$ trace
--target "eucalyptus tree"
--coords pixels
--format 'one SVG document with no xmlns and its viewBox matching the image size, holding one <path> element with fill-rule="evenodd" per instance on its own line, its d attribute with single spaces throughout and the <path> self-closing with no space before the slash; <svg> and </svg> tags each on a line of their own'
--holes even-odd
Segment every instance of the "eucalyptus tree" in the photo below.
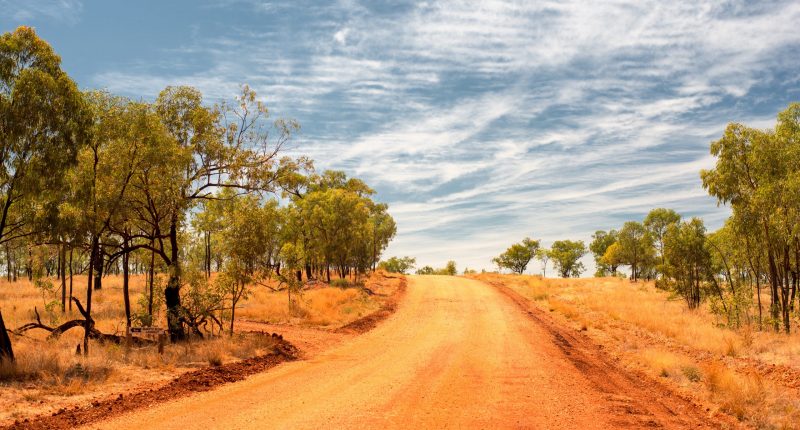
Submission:
<svg viewBox="0 0 800 430">
<path fill-rule="evenodd" d="M 617 268 L 617 264 L 610 264 L 603 258 L 610 247 L 617 242 L 618 232 L 613 229 L 608 232 L 601 230 L 596 231 L 592 236 L 593 239 L 589 246 L 590 250 L 593 254 L 597 269 L 595 275 L 601 277 L 616 274 Z"/>
<path fill-rule="evenodd" d="M 631 278 L 635 281 L 641 277 L 644 267 L 652 263 L 654 256 L 653 240 L 649 232 L 642 223 L 631 221 L 627 221 L 623 226 L 618 235 L 617 242 L 619 245 L 617 257 L 622 263 L 631 267 Z"/>
<path fill-rule="evenodd" d="M 416 259 L 408 256 L 400 257 L 393 256 L 386 260 L 379 263 L 378 268 L 385 270 L 388 272 L 393 273 L 408 274 L 415 267 L 416 263 Z"/>
<path fill-rule="evenodd" d="M 262 204 L 258 196 L 250 195 L 233 199 L 225 208 L 225 226 L 221 232 L 225 262 L 220 279 L 225 291 L 229 296 L 231 305 L 230 334 L 233 335 L 236 308 L 241 298 L 246 298 L 249 286 L 253 284 L 262 284 L 272 275 L 273 262 L 277 257 L 282 213 L 279 209 L 277 200 L 271 199 Z"/>
<path fill-rule="evenodd" d="M 527 237 L 519 243 L 513 244 L 504 252 L 497 257 L 493 258 L 491 261 L 501 268 L 506 268 L 517 274 L 522 274 L 526 269 L 530 262 L 535 256 L 540 247 L 540 241 L 531 239 Z"/>
<path fill-rule="evenodd" d="M 583 241 L 560 240 L 554 242 L 550 248 L 549 255 L 559 273 L 563 278 L 574 277 L 578 277 L 585 269 L 584 265 L 579 260 L 588 252 Z"/>
<path fill-rule="evenodd" d="M 173 198 L 168 217 L 168 252 L 162 244 L 158 253 L 169 269 L 169 278 L 165 291 L 165 298 L 169 331 L 173 341 L 184 337 L 181 315 L 181 263 L 178 233 L 185 220 L 186 213 L 199 201 L 211 198 L 220 188 L 229 188 L 243 194 L 255 191 L 275 191 L 277 186 L 279 153 L 299 126 L 296 122 L 283 120 L 269 121 L 269 111 L 249 87 L 245 86 L 233 105 L 205 106 L 201 92 L 189 87 L 168 87 L 160 93 L 156 101 L 156 110 L 175 143 L 174 149 L 182 162 L 178 167 L 181 174 L 173 183 L 167 184 Z"/>
<path fill-rule="evenodd" d="M 549 249 L 543 248 L 539 248 L 536 252 L 536 258 L 542 262 L 542 276 L 546 278 L 546 270 L 548 262 L 550 258 Z"/>
<path fill-rule="evenodd" d="M 166 137 L 159 120 L 146 104 L 136 103 L 102 92 L 86 93 L 93 119 L 86 145 L 80 149 L 77 163 L 67 176 L 71 185 L 70 200 L 61 207 L 67 217 L 76 220 L 76 236 L 83 235 L 87 238 L 89 259 L 86 304 L 86 322 L 84 342 L 84 353 L 88 353 L 88 339 L 91 328 L 92 294 L 93 286 L 100 283 L 104 261 L 103 254 L 104 245 L 112 244 L 111 233 L 130 232 L 124 239 L 122 255 L 127 263 L 127 253 L 131 250 L 127 242 L 132 235 L 127 222 L 131 212 L 130 184 L 146 158 L 148 148 L 156 140 Z M 130 305 L 128 295 L 127 265 L 124 283 L 124 304 L 126 312 L 126 325 L 130 327 Z"/>
<path fill-rule="evenodd" d="M 31 223 L 39 215 L 37 211 L 50 208 L 63 184 L 64 172 L 75 163 L 77 152 L 85 142 L 85 132 L 88 120 L 87 111 L 82 95 L 75 84 L 61 68 L 61 59 L 46 42 L 39 38 L 31 27 L 19 27 L 13 32 L 0 35 L 0 245 L 34 234 Z"/>
<path fill-rule="evenodd" d="M 645 218 L 643 224 L 648 231 L 653 241 L 661 267 L 657 268 L 659 272 L 664 273 L 664 266 L 667 262 L 664 253 L 664 236 L 669 226 L 680 222 L 681 217 L 678 213 L 671 209 L 661 208 L 657 208 L 651 210 Z"/>
<path fill-rule="evenodd" d="M 776 332 L 782 325 L 787 334 L 791 329 L 791 313 L 797 294 L 799 280 L 800 252 L 800 139 L 800 104 L 794 103 L 778 115 L 778 124 L 774 130 L 759 130 L 735 123 L 729 124 L 721 138 L 711 144 L 711 152 L 717 159 L 715 168 L 700 172 L 704 187 L 723 204 L 730 204 L 733 211 L 732 220 L 740 230 L 748 232 L 748 247 L 757 254 L 764 252 L 765 270 L 770 289 L 771 301 L 771 319 Z"/>
<path fill-rule="evenodd" d="M 706 230 L 702 220 L 693 217 L 690 221 L 669 223 L 665 229 L 662 236 L 663 250 L 666 263 L 662 269 L 664 274 L 673 281 L 675 290 L 686 302 L 689 309 L 696 309 L 700 305 L 709 281 L 712 277 L 711 267 L 711 257 L 706 240 Z"/>
</svg>

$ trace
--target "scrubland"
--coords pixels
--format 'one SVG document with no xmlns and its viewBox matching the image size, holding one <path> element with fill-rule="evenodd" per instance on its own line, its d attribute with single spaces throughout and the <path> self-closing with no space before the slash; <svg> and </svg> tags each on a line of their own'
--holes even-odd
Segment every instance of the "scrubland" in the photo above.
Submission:
<svg viewBox="0 0 800 430">
<path fill-rule="evenodd" d="M 231 337 L 227 333 L 201 340 L 166 345 L 163 354 L 159 354 L 155 346 L 134 347 L 91 341 L 89 357 L 76 355 L 76 346 L 82 342 L 83 328 L 73 328 L 56 340 L 46 340 L 48 332 L 38 329 L 30 330 L 21 336 L 11 335 L 16 359 L 15 366 L 5 363 L 0 369 L 0 424 L 36 414 L 45 413 L 106 396 L 132 392 L 166 383 L 182 373 L 203 367 L 228 363 L 270 352 L 275 344 L 272 336 L 240 331 Z M 237 321 L 257 321 L 329 329 L 347 324 L 381 307 L 381 299 L 394 291 L 378 278 L 369 278 L 365 283 L 369 291 L 341 280 L 336 283 L 339 287 L 321 283 L 308 285 L 289 303 L 286 291 L 272 291 L 265 287 L 253 286 L 251 295 L 237 308 Z M 54 326 L 69 320 L 82 318 L 76 308 L 63 314 L 53 302 L 60 296 L 60 290 L 46 292 L 25 278 L 11 283 L 3 278 L 0 282 L 0 305 L 7 328 L 14 329 L 35 320 L 34 307 L 38 310 L 43 324 Z M 125 330 L 121 276 L 108 276 L 103 279 L 103 289 L 93 291 L 93 317 L 99 330 L 105 333 L 122 335 Z M 132 312 L 141 311 L 146 283 L 144 276 L 132 276 L 130 285 Z M 73 282 L 74 296 L 85 303 L 86 277 L 76 276 Z M 165 326 L 162 310 L 156 316 L 156 326 Z"/>
<path fill-rule="evenodd" d="M 587 334 L 626 367 L 633 368 L 660 380 L 679 393 L 734 416 L 746 425 L 758 428 L 800 428 L 800 335 L 760 331 L 754 325 L 735 329 L 727 328 L 706 306 L 694 311 L 688 310 L 684 302 L 657 288 L 650 282 L 634 282 L 618 278 L 554 279 L 522 275 L 479 274 L 473 277 L 489 283 L 509 286 L 558 319 Z"/>
</svg>

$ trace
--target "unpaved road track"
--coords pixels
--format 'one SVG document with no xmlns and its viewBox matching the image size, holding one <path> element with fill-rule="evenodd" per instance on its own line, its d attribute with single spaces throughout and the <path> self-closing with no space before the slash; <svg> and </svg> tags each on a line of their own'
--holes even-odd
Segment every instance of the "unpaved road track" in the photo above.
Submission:
<svg viewBox="0 0 800 430">
<path fill-rule="evenodd" d="M 683 400 L 659 395 L 652 382 L 641 382 L 604 361 L 585 363 L 586 357 L 577 362 L 560 339 L 508 297 L 487 284 L 460 277 L 410 277 L 407 292 L 396 313 L 375 329 L 306 360 L 283 364 L 265 373 L 213 390 L 134 412 L 91 426 L 95 428 L 134 429 L 283 428 L 287 429 L 394 428 L 514 428 L 565 429 L 648 428 L 694 428 L 715 427 L 700 410 Z M 613 384 L 596 383 L 605 371 Z"/>
</svg>

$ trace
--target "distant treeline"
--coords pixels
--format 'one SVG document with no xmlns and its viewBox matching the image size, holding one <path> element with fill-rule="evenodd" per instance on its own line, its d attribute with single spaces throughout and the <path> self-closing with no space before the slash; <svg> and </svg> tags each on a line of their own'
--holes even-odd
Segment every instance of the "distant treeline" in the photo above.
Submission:
<svg viewBox="0 0 800 430">
<path fill-rule="evenodd" d="M 736 123 L 729 124 L 721 139 L 711 144 L 711 152 L 716 158 L 716 167 L 700 172 L 704 188 L 722 204 L 729 205 L 734 213 L 718 231 L 708 233 L 702 220 L 696 217 L 686 220 L 673 210 L 662 208 L 654 209 L 641 221 L 628 221 L 618 230 L 596 231 L 589 246 L 597 267 L 596 276 L 616 276 L 620 267 L 627 266 L 632 280 L 644 279 L 655 280 L 657 286 L 672 291 L 694 309 L 707 299 L 713 311 L 724 316 L 731 327 L 754 323 L 760 328 L 767 326 L 789 333 L 800 312 L 800 297 L 797 293 L 800 282 L 800 104 L 792 104 L 780 114 L 775 129 L 759 130 Z M 559 241 L 549 250 L 540 249 L 538 241 L 526 239 L 492 260 L 499 266 L 521 274 L 533 257 L 552 260 L 562 276 L 578 276 L 584 267 L 577 261 L 585 252 L 582 242 Z M 761 299 L 765 292 L 769 300 Z"/>
</svg>

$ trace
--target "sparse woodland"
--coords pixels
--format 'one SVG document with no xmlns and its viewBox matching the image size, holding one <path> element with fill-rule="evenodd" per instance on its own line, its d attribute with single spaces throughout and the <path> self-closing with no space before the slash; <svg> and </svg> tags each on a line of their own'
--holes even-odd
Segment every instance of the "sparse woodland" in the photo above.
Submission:
<svg viewBox="0 0 800 430">
<path fill-rule="evenodd" d="M 628 221 L 618 229 L 596 231 L 588 248 L 593 254 L 597 269 L 595 276 L 623 276 L 618 269 L 625 267 L 632 280 L 655 280 L 657 286 L 682 299 L 691 310 L 705 302 L 732 327 L 751 326 L 789 333 L 797 326 L 800 313 L 800 185 L 800 104 L 793 104 L 780 113 L 774 129 L 761 130 L 734 123 L 727 127 L 721 139 L 711 144 L 711 154 L 716 157 L 716 167 L 700 172 L 704 188 L 722 204 L 732 208 L 732 215 L 719 230 L 709 233 L 700 218 L 685 219 L 672 209 L 655 208 L 641 221 Z M 582 241 L 556 241 L 549 250 L 539 247 L 538 241 L 527 240 L 513 245 L 493 261 L 499 268 L 522 274 L 532 258 L 537 257 L 546 265 L 550 260 L 562 277 L 579 276 L 584 269 L 579 260 L 587 251 Z"/>
<path fill-rule="evenodd" d="M 337 171 L 317 172 L 311 160 L 283 155 L 301 126 L 292 120 L 277 119 L 246 85 L 233 101 L 211 105 L 192 87 L 166 87 L 153 102 L 132 100 L 99 90 L 80 90 L 60 66 L 60 57 L 29 27 L 0 35 L 0 138 L 2 142 L 0 181 L 0 266 L 9 283 L 24 279 L 35 285 L 44 300 L 43 307 L 36 309 L 37 320 L 26 327 L 4 327 L 0 358 L 14 360 L 5 328 L 19 336 L 29 329 L 46 329 L 52 334 L 74 328 L 85 330 L 82 353 L 89 354 L 89 339 L 118 341 L 120 337 L 97 330 L 92 293 L 102 289 L 109 273 L 122 278 L 123 300 L 116 305 L 124 310 L 125 326 L 163 324 L 155 318 L 161 314 L 173 342 L 233 330 L 237 307 L 255 287 L 284 292 L 290 306 L 305 282 L 312 280 L 357 284 L 362 276 L 373 270 L 397 229 L 386 205 L 373 201 L 374 192 L 366 183 Z M 131 296 L 130 278 L 145 277 L 140 297 Z M 62 316 L 79 309 L 82 318 L 65 321 Z"/>
<path fill-rule="evenodd" d="M 800 298 L 797 293 L 800 275 L 800 167 L 800 104 L 793 104 L 779 114 L 775 129 L 761 130 L 734 123 L 728 125 L 721 139 L 711 143 L 711 152 L 716 158 L 716 167 L 700 172 L 704 188 L 721 203 L 732 208 L 732 215 L 718 231 L 709 232 L 700 218 L 684 219 L 674 211 L 662 208 L 652 210 L 642 222 L 628 221 L 618 230 L 596 232 L 591 247 L 598 269 L 598 276 L 615 275 L 619 266 L 628 266 L 632 279 L 654 279 L 659 287 L 671 291 L 683 300 L 690 309 L 697 308 L 704 301 L 732 327 L 755 325 L 759 329 L 789 332 L 797 326 Z"/>
</svg>

